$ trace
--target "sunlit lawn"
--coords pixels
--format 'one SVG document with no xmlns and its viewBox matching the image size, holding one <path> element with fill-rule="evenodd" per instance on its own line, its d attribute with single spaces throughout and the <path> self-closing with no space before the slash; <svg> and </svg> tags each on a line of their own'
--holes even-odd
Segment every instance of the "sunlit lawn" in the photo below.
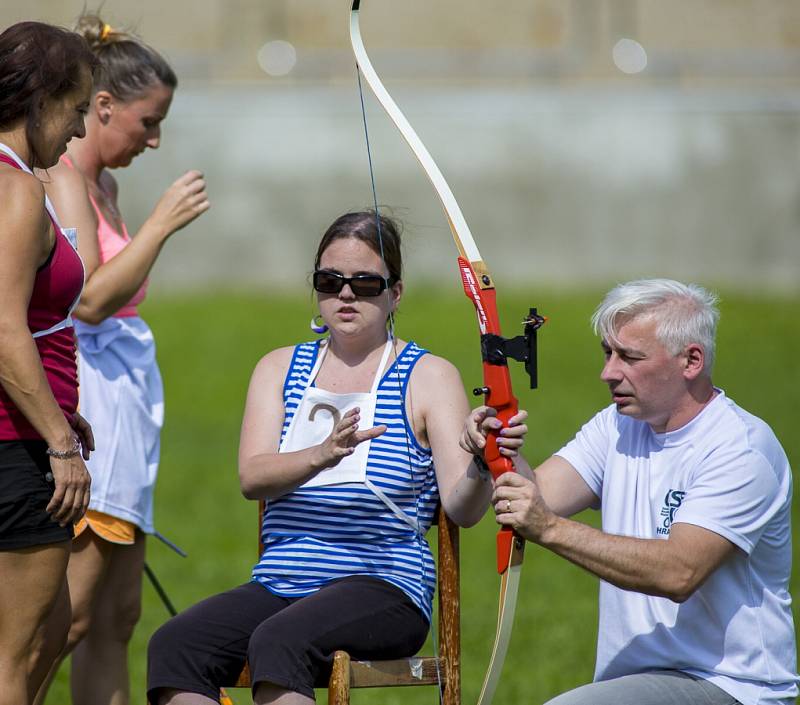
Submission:
<svg viewBox="0 0 800 705">
<path fill-rule="evenodd" d="M 167 416 L 157 497 L 156 524 L 160 531 L 187 551 L 189 558 L 180 558 L 155 539 L 148 544 L 148 561 L 179 610 L 210 594 L 247 580 L 256 552 L 256 506 L 239 495 L 236 466 L 239 425 L 250 371 L 261 355 L 272 348 L 311 338 L 308 322 L 314 312 L 309 296 L 289 298 L 274 294 L 221 294 L 177 298 L 154 295 L 142 310 L 155 332 L 166 389 Z M 535 547 L 528 546 L 513 636 L 496 702 L 516 705 L 540 703 L 555 693 L 591 679 L 596 631 L 596 582 L 591 576 Z M 521 368 L 513 373 L 521 404 L 531 415 L 526 455 L 535 464 L 560 447 L 592 413 L 607 403 L 607 392 L 597 378 L 602 353 L 587 324 L 600 292 L 577 294 L 549 291 L 532 294 L 502 291 L 501 313 L 506 335 L 517 334 L 515 327 L 532 304 L 551 318 L 540 337 L 540 390 L 528 392 Z M 724 296 L 715 382 L 742 406 L 771 423 L 796 467 L 800 467 L 799 417 L 800 300 L 747 298 Z M 487 517 L 480 525 L 462 533 L 463 702 L 476 701 L 494 637 L 499 580 L 494 569 L 494 523 Z M 477 329 L 469 302 L 457 293 L 455 285 L 448 291 L 418 291 L 405 299 L 398 321 L 399 336 L 412 339 L 458 365 L 468 390 L 481 381 Z M 148 638 L 168 615 L 150 586 L 145 583 L 143 616 L 132 644 L 130 663 L 134 703 L 144 703 L 145 653 Z M 433 688 L 356 691 L 354 703 L 408 704 L 437 702 Z M 47 701 L 56 705 L 69 702 L 66 669 L 62 669 Z M 249 694 L 239 691 L 236 702 L 249 702 Z"/>
</svg>

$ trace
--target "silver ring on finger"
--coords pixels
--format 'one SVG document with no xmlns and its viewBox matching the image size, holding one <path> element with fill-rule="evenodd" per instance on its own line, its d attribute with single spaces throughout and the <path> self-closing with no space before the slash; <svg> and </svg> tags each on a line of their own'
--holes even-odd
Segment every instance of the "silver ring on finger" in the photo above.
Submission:
<svg viewBox="0 0 800 705">
<path fill-rule="evenodd" d="M 511 502 L 510 500 L 506 500 L 506 503 L 505 508 L 506 512 L 510 512 L 511 510 Z"/>
</svg>

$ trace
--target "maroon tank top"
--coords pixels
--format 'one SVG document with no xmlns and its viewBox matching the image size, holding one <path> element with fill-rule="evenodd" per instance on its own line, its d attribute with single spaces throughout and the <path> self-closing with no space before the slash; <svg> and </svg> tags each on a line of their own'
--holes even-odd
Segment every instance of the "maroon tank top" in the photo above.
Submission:
<svg viewBox="0 0 800 705">
<path fill-rule="evenodd" d="M 32 334 L 43 332 L 57 326 L 66 319 L 75 300 L 81 292 L 84 280 L 84 271 L 82 262 L 57 223 L 51 216 L 51 221 L 56 234 L 54 246 L 47 261 L 37 270 L 28 310 L 28 325 Z M 45 373 L 55 399 L 66 416 L 70 416 L 77 410 L 78 396 L 78 386 L 74 329 L 71 325 L 34 338 Z M 0 440 L 17 440 L 40 439 L 40 435 L 14 404 L 0 384 Z M 20 170 L 20 165 L 1 152 L 0 160 Z"/>
</svg>

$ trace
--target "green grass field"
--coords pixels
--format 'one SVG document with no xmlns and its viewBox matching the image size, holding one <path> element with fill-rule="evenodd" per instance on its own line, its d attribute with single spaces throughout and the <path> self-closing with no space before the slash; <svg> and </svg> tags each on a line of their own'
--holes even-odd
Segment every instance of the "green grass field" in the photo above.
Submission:
<svg viewBox="0 0 800 705">
<path fill-rule="evenodd" d="M 257 521 L 255 503 L 244 500 L 238 492 L 236 458 L 240 420 L 249 376 L 256 361 L 268 350 L 312 337 L 307 324 L 314 310 L 309 296 L 286 298 L 276 293 L 176 297 L 154 296 L 142 310 L 155 332 L 166 390 L 167 405 L 156 509 L 156 527 L 188 552 L 189 558 L 180 558 L 155 539 L 148 544 L 148 561 L 179 610 L 213 593 L 246 581 L 256 556 Z M 596 629 L 596 581 L 584 572 L 534 546 L 528 546 L 512 641 L 496 703 L 533 704 L 592 678 Z M 501 314 L 506 335 L 517 335 L 515 327 L 533 303 L 551 319 L 540 335 L 540 390 L 529 392 L 521 368 L 513 372 L 521 406 L 531 412 L 526 454 L 531 463 L 539 462 L 567 441 L 584 421 L 609 401 L 606 388 L 597 380 L 603 356 L 587 322 L 602 292 L 578 294 L 550 291 L 533 294 L 502 291 Z M 743 407 L 769 421 L 784 445 L 795 469 L 800 468 L 799 410 L 800 299 L 749 298 L 723 295 L 715 382 Z M 494 636 L 499 581 L 494 569 L 494 524 L 489 516 L 475 528 L 462 532 L 463 699 L 466 704 L 476 701 Z M 418 291 L 406 298 L 397 321 L 398 333 L 453 361 L 460 368 L 467 390 L 481 382 L 477 330 L 470 304 L 454 286 L 446 291 Z M 133 703 L 144 703 L 145 655 L 148 637 L 168 617 L 151 586 L 145 583 L 143 615 L 132 644 L 130 659 Z M 355 704 L 409 705 L 437 702 L 434 688 L 355 691 Z M 69 703 L 66 668 L 62 668 L 47 701 L 52 704 Z M 238 703 L 251 702 L 245 690 L 234 695 Z M 793 581 L 793 596 L 798 597 L 798 580 Z"/>
</svg>

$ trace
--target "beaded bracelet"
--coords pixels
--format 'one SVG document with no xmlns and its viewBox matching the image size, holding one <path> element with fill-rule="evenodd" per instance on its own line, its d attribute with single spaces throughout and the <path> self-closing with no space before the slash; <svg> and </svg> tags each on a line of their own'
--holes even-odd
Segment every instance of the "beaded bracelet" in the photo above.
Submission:
<svg viewBox="0 0 800 705">
<path fill-rule="evenodd" d="M 81 442 L 77 437 L 73 437 L 73 445 L 71 449 L 61 451 L 48 447 L 45 453 L 49 456 L 58 459 L 69 459 L 78 456 L 81 452 Z"/>
</svg>

